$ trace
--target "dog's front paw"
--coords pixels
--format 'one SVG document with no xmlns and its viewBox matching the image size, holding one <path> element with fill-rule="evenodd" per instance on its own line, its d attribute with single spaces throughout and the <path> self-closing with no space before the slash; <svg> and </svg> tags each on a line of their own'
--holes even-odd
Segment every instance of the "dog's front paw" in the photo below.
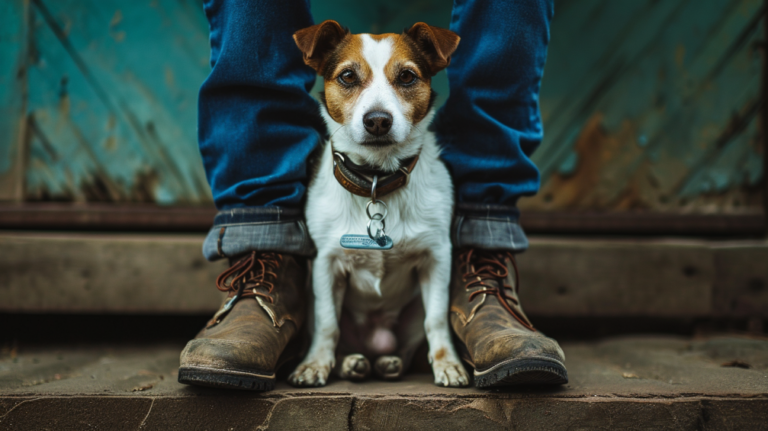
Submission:
<svg viewBox="0 0 768 431">
<path fill-rule="evenodd" d="M 459 361 L 458 359 L 452 359 L 444 358 L 440 360 L 434 360 L 432 364 L 433 371 L 435 378 L 435 384 L 439 386 L 454 387 L 464 387 L 469 385 L 469 377 L 465 369 Z"/>
<path fill-rule="evenodd" d="M 289 383 L 295 386 L 303 386 L 307 387 L 316 386 L 324 386 L 333 367 L 333 361 L 321 360 L 315 360 L 311 358 L 307 358 L 300 364 L 288 378 Z"/>
</svg>

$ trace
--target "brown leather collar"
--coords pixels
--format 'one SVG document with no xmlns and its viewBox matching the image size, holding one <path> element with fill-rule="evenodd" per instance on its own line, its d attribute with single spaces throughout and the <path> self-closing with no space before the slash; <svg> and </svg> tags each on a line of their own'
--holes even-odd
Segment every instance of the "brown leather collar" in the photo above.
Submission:
<svg viewBox="0 0 768 431">
<path fill-rule="evenodd" d="M 353 194 L 364 197 L 370 198 L 373 184 L 372 180 L 374 176 L 378 176 L 376 191 L 377 198 L 384 196 L 394 191 L 407 185 L 411 174 L 418 160 L 418 155 L 401 161 L 401 167 L 394 173 L 381 171 L 371 167 L 356 164 L 343 154 L 333 151 L 334 167 L 334 175 L 340 185 Z"/>
</svg>

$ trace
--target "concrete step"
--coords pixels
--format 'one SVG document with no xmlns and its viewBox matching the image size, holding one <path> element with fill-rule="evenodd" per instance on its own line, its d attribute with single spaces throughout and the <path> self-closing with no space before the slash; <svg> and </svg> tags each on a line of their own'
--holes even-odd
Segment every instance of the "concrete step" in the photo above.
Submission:
<svg viewBox="0 0 768 431">
<path fill-rule="evenodd" d="M 177 384 L 178 355 L 183 345 L 37 348 L 5 348 L 0 354 L 0 430 L 87 429 L 112 430 L 216 430 L 271 429 L 373 430 L 392 429 L 488 430 L 503 429 L 555 430 L 560 429 L 733 429 L 755 430 L 768 429 L 768 341 L 764 339 L 723 336 L 703 339 L 660 337 L 615 338 L 598 342 L 564 344 L 571 383 L 559 388 L 520 388 L 504 390 L 452 389 L 435 387 L 427 374 L 410 375 L 400 382 L 371 381 L 360 383 L 333 381 L 324 388 L 296 389 L 281 382 L 273 392 L 263 393 L 215 390 Z"/>
<path fill-rule="evenodd" d="M 529 251 L 519 256 L 521 272 L 521 296 L 527 313 L 537 316 L 580 317 L 586 316 L 717 317 L 767 317 L 768 310 L 768 240 L 715 241 L 666 238 L 625 238 L 603 239 L 571 237 L 559 238 L 533 236 Z M 225 268 L 225 262 L 207 263 L 201 255 L 202 234 L 163 235 L 119 233 L 40 233 L 0 231 L 0 311 L 11 312 L 104 313 L 212 313 L 220 305 L 221 296 L 214 286 L 215 277 Z"/>
</svg>

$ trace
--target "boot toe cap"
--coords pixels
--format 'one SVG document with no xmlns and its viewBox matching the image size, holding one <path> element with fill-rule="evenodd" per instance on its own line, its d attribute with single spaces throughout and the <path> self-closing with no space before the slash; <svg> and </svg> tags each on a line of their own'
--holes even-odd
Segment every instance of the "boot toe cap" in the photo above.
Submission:
<svg viewBox="0 0 768 431">
<path fill-rule="evenodd" d="M 267 354 L 261 345 L 251 342 L 238 340 L 201 338 L 189 341 L 180 356 L 180 368 L 186 368 L 207 369 L 228 372 L 239 372 L 269 376 L 273 376 L 276 359 Z"/>
<path fill-rule="evenodd" d="M 541 359 L 554 361 L 561 364 L 565 362 L 565 356 L 558 343 L 554 340 L 538 333 L 522 334 L 516 331 L 505 331 L 505 333 L 497 334 L 486 338 L 483 343 L 479 343 L 474 350 L 474 361 L 476 370 L 487 369 L 511 359 Z"/>
</svg>

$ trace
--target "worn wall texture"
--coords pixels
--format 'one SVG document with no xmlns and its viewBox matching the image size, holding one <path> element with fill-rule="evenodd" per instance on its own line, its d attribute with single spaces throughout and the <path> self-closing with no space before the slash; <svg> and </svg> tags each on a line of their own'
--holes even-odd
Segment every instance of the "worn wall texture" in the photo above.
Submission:
<svg viewBox="0 0 768 431">
<path fill-rule="evenodd" d="M 546 138 L 534 158 L 542 171 L 542 191 L 535 197 L 521 200 L 522 208 L 546 211 L 581 210 L 621 211 L 638 209 L 677 213 L 762 213 L 763 204 L 764 142 L 759 128 L 764 101 L 762 90 L 765 7 L 764 0 L 557 0 L 551 47 L 541 95 Z M 208 72 L 207 24 L 198 0 L 5 0 L 0 7 L 0 201 L 153 202 L 161 204 L 210 204 L 210 196 L 196 145 L 196 91 Z M 398 31 L 417 20 L 448 26 L 451 2 L 432 0 L 387 1 L 315 0 L 312 7 L 316 20 L 335 18 L 356 32 Z M 443 74 L 434 82 L 443 101 L 448 93 Z"/>
<path fill-rule="evenodd" d="M 552 32 L 552 43 L 541 96 L 546 139 L 533 158 L 542 170 L 542 191 L 534 198 L 523 201 L 522 207 L 545 210 L 576 209 L 630 210 L 645 209 L 668 212 L 760 212 L 763 204 L 764 142 L 759 132 L 759 119 L 764 100 L 761 91 L 765 9 L 763 0 L 681 0 L 649 1 L 571 0 L 558 2 Z"/>
</svg>

